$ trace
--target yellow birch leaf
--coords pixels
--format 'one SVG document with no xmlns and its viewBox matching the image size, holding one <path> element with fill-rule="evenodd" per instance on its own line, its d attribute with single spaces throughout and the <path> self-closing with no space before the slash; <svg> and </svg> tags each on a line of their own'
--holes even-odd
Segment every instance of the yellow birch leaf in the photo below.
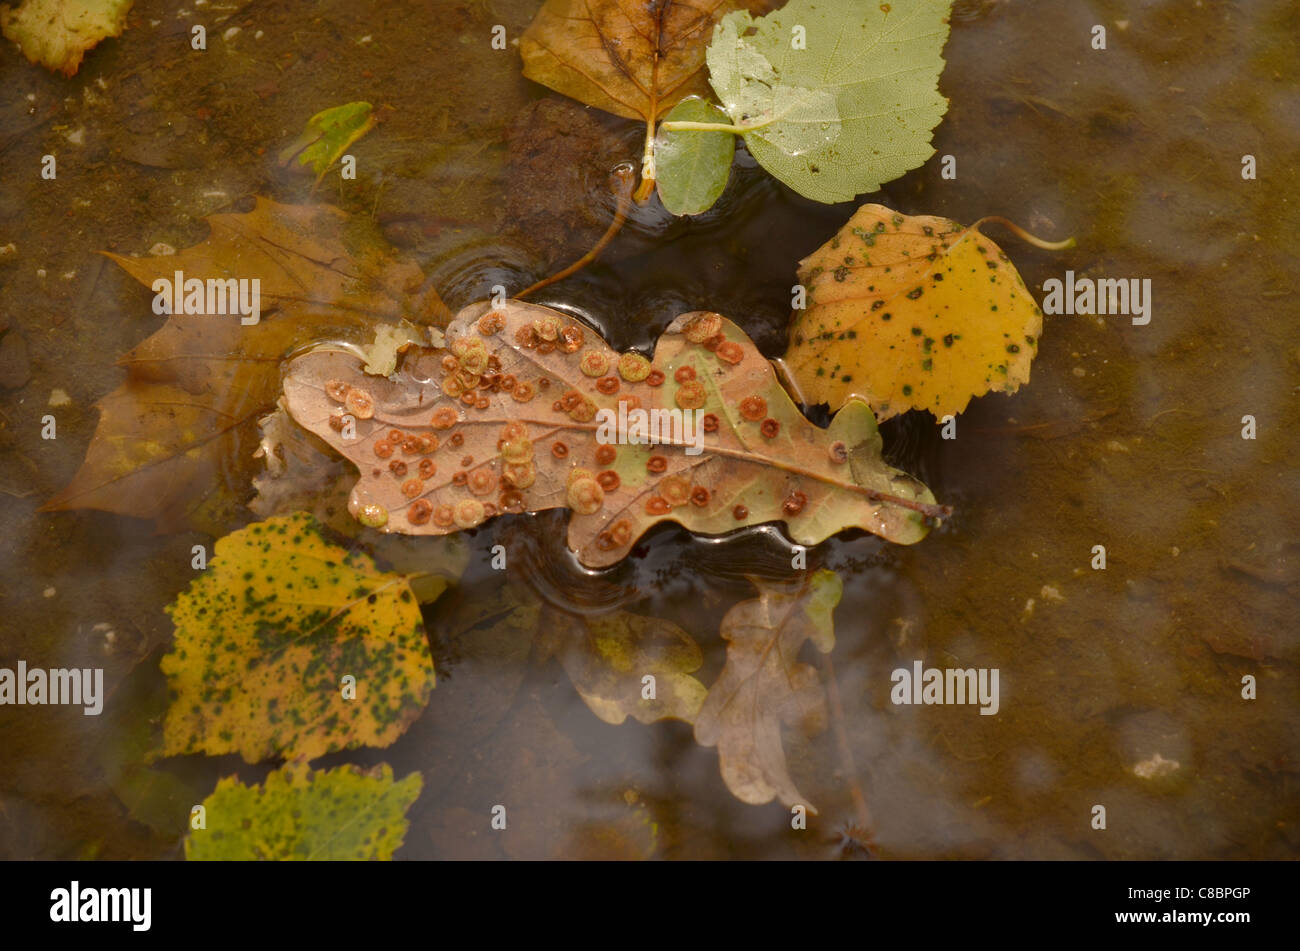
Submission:
<svg viewBox="0 0 1300 951">
<path fill-rule="evenodd" d="M 620 611 L 599 617 L 569 618 L 554 612 L 543 629 L 541 645 L 548 654 L 556 655 L 584 701 L 600 719 L 615 726 L 624 722 L 629 714 L 642 723 L 671 718 L 692 722 L 708 691 L 691 673 L 703 666 L 703 655 L 692 637 L 670 621 Z M 647 696 L 645 676 L 653 676 L 653 698 Z"/>
<path fill-rule="evenodd" d="M 1042 313 L 1006 254 L 973 226 L 966 228 L 943 217 L 902 215 L 876 203 L 862 206 L 835 237 L 800 263 L 799 280 L 807 290 L 807 308 L 794 316 L 784 364 L 804 403 L 824 403 L 836 408 L 856 397 L 869 403 L 881 421 L 912 409 L 927 409 L 937 417 L 963 412 L 971 397 L 993 391 L 1011 393 L 1027 380 L 1042 328 Z"/>
<path fill-rule="evenodd" d="M 164 722 L 163 755 L 239 753 L 250 763 L 277 756 L 311 758 L 362 745 L 388 747 L 423 710 L 436 679 L 419 608 L 407 576 L 380 572 L 366 554 L 344 550 L 326 540 L 312 516 L 299 513 L 258 522 L 218 540 L 210 565 L 168 609 L 176 628 L 175 648 L 160 662 L 174 696 Z M 354 678 L 351 697 L 346 689 L 348 676 Z"/>
</svg>

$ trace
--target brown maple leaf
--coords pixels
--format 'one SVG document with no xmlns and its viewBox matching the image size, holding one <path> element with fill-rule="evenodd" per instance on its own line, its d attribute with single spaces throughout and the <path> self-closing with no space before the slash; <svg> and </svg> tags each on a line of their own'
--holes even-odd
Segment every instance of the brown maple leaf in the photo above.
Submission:
<svg viewBox="0 0 1300 951">
<path fill-rule="evenodd" d="M 718 21 L 728 13 L 744 8 L 755 14 L 768 11 L 774 4 L 763 0 L 548 0 L 520 40 L 525 76 L 584 103 L 619 116 L 642 120 L 647 124 L 643 185 L 637 199 L 647 198 L 654 179 L 653 148 L 655 125 L 659 117 L 688 95 L 710 96 L 705 70 L 705 52 Z"/>
<path fill-rule="evenodd" d="M 254 450 L 257 416 L 273 407 L 280 391 L 280 360 L 299 346 L 321 338 L 364 339 L 377 323 L 406 316 L 419 322 L 445 321 L 448 312 L 432 290 L 417 296 L 424 278 L 417 266 L 394 259 L 386 250 L 362 249 L 348 230 L 348 216 L 325 205 L 289 206 L 259 198 L 252 212 L 208 217 L 211 233 L 207 241 L 174 255 L 137 258 L 107 255 L 146 287 L 182 272 L 188 280 L 260 280 L 261 316 L 256 324 L 244 325 L 240 314 L 170 314 L 164 326 L 119 360 L 128 372 L 124 383 L 99 401 L 100 420 L 82 466 L 69 485 L 43 506 L 43 511 L 89 508 L 153 519 L 162 531 L 178 527 L 222 483 L 224 470 Z"/>
</svg>

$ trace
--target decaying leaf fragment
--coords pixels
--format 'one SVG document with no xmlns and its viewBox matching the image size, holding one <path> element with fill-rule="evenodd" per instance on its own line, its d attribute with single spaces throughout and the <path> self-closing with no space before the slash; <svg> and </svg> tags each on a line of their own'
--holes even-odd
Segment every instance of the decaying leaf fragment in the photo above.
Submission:
<svg viewBox="0 0 1300 951">
<path fill-rule="evenodd" d="M 300 762 L 289 764 L 269 774 L 264 785 L 244 785 L 234 776 L 222 778 L 211 795 L 203 801 L 206 828 L 191 830 L 185 842 L 186 860 L 250 861 L 255 860 L 391 860 L 394 851 L 402 845 L 409 824 L 404 815 L 419 795 L 424 781 L 416 771 L 395 783 L 391 767 L 382 763 L 368 771 L 349 764 L 329 770 L 311 770 Z"/>
<path fill-rule="evenodd" d="M 795 314 L 784 362 L 805 403 L 838 407 L 855 398 L 866 399 L 882 420 L 912 409 L 927 409 L 937 417 L 962 412 L 971 398 L 990 391 L 1013 392 L 1027 380 L 1042 330 L 1042 314 L 1007 255 L 977 230 L 937 216 L 906 216 L 876 203 L 862 206 L 836 236 L 800 263 L 799 280 L 808 289 L 807 308 Z"/>
<path fill-rule="evenodd" d="M 28 60 L 69 77 L 77 72 L 85 54 L 105 38 L 119 36 L 125 28 L 127 14 L 135 0 L 26 0 L 18 9 L 0 5 L 0 28 L 7 39 L 17 43 Z"/>
<path fill-rule="evenodd" d="M 447 348 L 422 350 L 389 379 L 367 377 L 350 352 L 324 349 L 294 359 L 285 382 L 285 399 L 293 418 L 358 465 L 360 480 L 352 491 L 350 510 L 362 523 L 390 533 L 443 534 L 476 527 L 497 514 L 569 507 L 568 545 L 586 566 L 601 567 L 620 561 L 644 532 L 660 521 L 675 521 L 696 532 L 716 534 L 763 522 L 784 521 L 793 540 L 810 546 L 847 527 L 860 527 L 902 544 L 916 542 L 929 531 L 925 517 L 946 514 L 924 486 L 880 460 L 880 436 L 866 404 L 849 404 L 824 431 L 805 419 L 777 381 L 771 366 L 738 327 L 713 312 L 681 315 L 660 339 L 652 361 L 637 353 L 617 354 L 588 328 L 554 310 L 512 301 L 497 309 L 482 303 L 465 308 L 446 331 Z"/>
<path fill-rule="evenodd" d="M 795 786 L 787 767 L 781 734 L 782 726 L 801 726 L 810 733 L 823 727 L 826 715 L 824 693 L 815 668 L 796 660 L 804 642 L 810 640 L 820 653 L 827 653 L 835 646 L 832 613 L 842 594 L 842 582 L 834 572 L 822 569 L 802 584 L 782 585 L 754 579 L 760 597 L 736 605 L 724 616 L 720 632 L 728 643 L 726 665 L 695 720 L 695 738 L 703 746 L 718 746 L 722 776 L 734 796 L 750 804 L 762 804 L 777 798 L 786 805 L 803 804 L 814 814 L 816 810 Z"/>
<path fill-rule="evenodd" d="M 551 610 L 540 630 L 540 645 L 546 653 L 557 656 L 584 701 L 601 720 L 614 725 L 622 724 L 629 715 L 644 723 L 670 718 L 693 721 L 708 691 L 692 674 L 704 663 L 701 651 L 691 636 L 670 621 L 619 611 L 606 615 L 585 618 L 571 617 Z"/>
<path fill-rule="evenodd" d="M 125 382 L 97 403 L 101 418 L 81 468 L 68 486 L 43 506 L 44 512 L 88 507 L 155 520 L 163 530 L 180 528 L 206 495 L 217 490 L 232 459 L 248 459 L 254 449 L 256 417 L 272 408 L 279 394 L 281 358 L 296 348 L 318 339 L 354 339 L 359 343 L 374 338 L 375 324 L 407 318 L 418 323 L 444 322 L 450 316 L 435 292 L 422 290 L 423 275 L 414 264 L 397 260 L 382 247 L 364 245 L 353 235 L 346 214 L 328 206 L 287 206 L 260 198 L 251 213 L 210 216 L 211 235 L 205 242 L 174 255 L 135 258 L 107 255 L 147 288 L 160 281 L 201 282 L 191 301 L 202 304 L 198 312 L 171 313 L 163 326 L 120 360 L 129 373 Z M 241 314 L 206 309 L 218 284 L 259 280 L 260 313 L 255 324 L 244 324 Z M 147 299 L 141 303 L 142 318 L 150 313 Z"/>
<path fill-rule="evenodd" d="M 161 660 L 173 697 L 164 722 L 163 755 L 239 753 L 250 763 L 278 756 L 311 758 L 360 745 L 389 746 L 423 709 L 436 680 L 418 604 L 406 576 L 379 572 L 368 555 L 343 549 L 325 540 L 315 519 L 301 513 L 253 524 L 218 540 L 207 568 L 168 609 L 176 628 L 174 650 Z"/>
<path fill-rule="evenodd" d="M 317 173 L 313 189 L 317 187 L 328 169 L 343 156 L 348 147 L 370 131 L 376 123 L 371 103 L 358 101 L 323 110 L 310 118 L 303 134 L 280 152 L 279 162 L 284 167 L 296 158 L 299 165 L 309 166 Z"/>
</svg>

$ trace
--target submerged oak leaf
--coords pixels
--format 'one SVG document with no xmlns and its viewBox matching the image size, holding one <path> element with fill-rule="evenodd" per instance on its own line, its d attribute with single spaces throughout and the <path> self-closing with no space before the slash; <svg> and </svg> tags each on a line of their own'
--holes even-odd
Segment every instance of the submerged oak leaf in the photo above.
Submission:
<svg viewBox="0 0 1300 951">
<path fill-rule="evenodd" d="M 805 642 L 810 640 L 819 652 L 828 654 L 834 645 L 833 611 L 842 594 L 842 581 L 834 572 L 822 568 L 804 583 L 790 585 L 754 580 L 760 597 L 736 604 L 723 619 L 720 632 L 727 643 L 726 664 L 695 719 L 695 739 L 703 746 L 718 746 L 722 777 L 733 794 L 743 802 L 760 805 L 776 798 L 788 806 L 804 803 L 814 815 L 817 811 L 797 789 L 788 771 L 782 739 L 782 726 L 800 726 L 812 733 L 823 727 L 826 715 L 824 692 L 815 668 L 796 660 Z"/>
<path fill-rule="evenodd" d="M 167 609 L 176 628 L 174 649 L 160 662 L 173 696 L 164 723 L 162 755 L 239 753 L 250 764 L 276 756 L 312 758 L 361 745 L 388 747 L 422 711 L 436 680 L 418 604 L 406 576 L 378 571 L 368 554 L 348 551 L 326 540 L 313 517 L 299 513 L 250 525 L 218 540 L 207 568 Z"/>
<path fill-rule="evenodd" d="M 450 316 L 434 291 L 424 289 L 422 271 L 354 233 L 346 213 L 325 205 L 289 206 L 259 198 L 252 212 L 209 216 L 210 236 L 201 244 L 172 255 L 135 258 L 106 254 L 143 285 L 157 290 L 181 274 L 186 284 L 197 279 L 193 301 L 199 313 L 171 313 L 163 326 L 122 358 L 128 379 L 96 404 L 101 416 L 82 465 L 70 484 L 42 507 L 44 511 L 91 508 L 155 520 L 161 530 L 178 528 L 224 483 L 230 460 L 250 458 L 256 439 L 256 419 L 274 406 L 280 389 L 280 361 L 290 352 L 319 338 L 373 340 L 376 323 L 396 322 L 404 316 L 419 323 L 444 322 Z M 255 324 L 229 307 L 218 308 L 215 291 L 222 282 L 259 280 L 260 311 Z"/>
<path fill-rule="evenodd" d="M 602 720 L 615 726 L 624 722 L 629 714 L 644 724 L 669 718 L 692 722 L 708 692 L 702 683 L 691 675 L 704 664 L 701 650 L 691 636 L 671 621 L 618 611 L 611 614 L 591 617 L 562 616 L 552 611 L 540 631 L 539 645 L 546 654 L 556 656 L 587 705 Z"/>
<path fill-rule="evenodd" d="M 353 353 L 324 348 L 294 359 L 284 384 L 291 416 L 357 465 L 360 477 L 348 505 L 357 519 L 381 531 L 438 535 L 475 527 L 497 514 L 569 507 L 568 546 L 589 567 L 610 566 L 626 556 L 635 541 L 657 522 L 674 521 L 696 533 L 717 534 L 764 522 L 785 521 L 791 539 L 810 546 L 843 529 L 857 526 L 899 543 L 915 543 L 928 532 L 926 517 L 947 514 L 924 486 L 880 460 L 880 436 L 866 403 L 849 404 L 824 431 L 804 417 L 778 382 L 771 366 L 740 329 L 717 313 L 681 315 L 659 340 L 653 360 L 633 352 L 618 354 L 590 330 L 563 313 L 513 300 L 496 309 L 486 302 L 465 308 L 446 330 L 447 347 L 408 354 L 400 371 L 386 379 L 366 377 Z M 649 442 L 651 425 L 660 443 Z"/>
<path fill-rule="evenodd" d="M 807 290 L 807 308 L 794 316 L 784 361 L 804 404 L 828 403 L 833 409 L 855 398 L 867 400 L 882 420 L 913 409 L 925 409 L 937 417 L 963 412 L 971 397 L 994 391 L 1011 393 L 1027 380 L 1042 330 L 1042 314 L 1008 256 L 973 226 L 966 228 L 943 217 L 903 215 L 879 204 L 863 205 L 829 242 L 800 262 L 799 280 Z"/>
<path fill-rule="evenodd" d="M 547 0 L 520 41 L 525 76 L 569 97 L 615 115 L 645 121 L 647 128 L 643 177 L 647 183 L 654 183 L 653 141 L 656 121 L 687 95 L 707 95 L 709 86 L 705 74 L 705 51 L 717 22 L 725 15 L 739 9 L 760 13 L 772 6 L 767 0 Z M 648 190 L 638 196 L 648 198 Z"/>
<path fill-rule="evenodd" d="M 205 828 L 192 830 L 185 841 L 185 856 L 189 861 L 314 860 L 391 860 L 394 851 L 402 845 L 409 823 L 404 815 L 420 794 L 424 781 L 417 771 L 395 783 L 391 767 L 384 762 L 369 770 L 347 764 L 328 770 L 312 770 L 297 761 L 268 774 L 264 785 L 244 785 L 234 776 L 222 778 L 204 802 Z"/>
</svg>

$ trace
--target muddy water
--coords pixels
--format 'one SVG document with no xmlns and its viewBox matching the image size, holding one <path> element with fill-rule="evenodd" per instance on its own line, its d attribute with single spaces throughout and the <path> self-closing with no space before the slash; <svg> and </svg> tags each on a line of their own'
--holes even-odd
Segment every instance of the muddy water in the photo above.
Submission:
<svg viewBox="0 0 1300 951">
<path fill-rule="evenodd" d="M 953 103 L 934 143 L 956 159 L 957 180 L 942 179 L 938 158 L 873 197 L 901 210 L 969 220 L 1000 213 L 1047 237 L 1077 236 L 1074 251 L 1043 253 L 994 231 L 1032 289 L 1065 274 L 1152 280 L 1152 321 L 1049 315 L 1031 383 L 1018 394 L 976 400 L 947 442 L 927 417 L 887 424 L 888 455 L 958 509 L 950 523 L 910 549 L 847 532 L 809 553 L 845 578 L 833 666 L 852 769 L 829 732 L 786 739 L 794 778 L 820 812 L 798 833 L 781 805 L 743 806 L 721 784 L 715 751 L 697 748 L 683 723 L 605 725 L 588 711 L 558 666 L 531 657 L 530 633 L 490 626 L 511 605 L 539 601 L 586 614 L 619 606 L 676 620 L 703 645 L 707 683 L 722 666 L 719 619 L 752 591 L 746 576 L 789 577 L 789 546 L 776 529 L 705 542 L 674 529 L 656 530 L 620 568 L 593 576 L 567 559 L 556 513 L 500 521 L 467 538 L 464 582 L 426 611 L 440 681 L 425 716 L 392 748 L 327 758 L 422 771 L 426 783 L 400 856 L 836 857 L 857 784 L 869 805 L 878 852 L 886 857 L 1285 858 L 1297 855 L 1297 498 L 1298 283 L 1293 245 L 1300 150 L 1300 14 L 1293 2 L 1097 2 L 959 1 L 942 86 Z M 1 260 L 0 665 L 104 666 L 108 701 L 98 719 L 55 708 L 0 708 L 0 856 L 176 858 L 189 809 L 225 774 L 260 780 L 268 768 L 197 756 L 146 764 L 166 698 L 157 662 L 172 633 L 163 608 L 191 579 L 190 550 L 211 534 L 155 535 L 147 524 L 98 512 L 36 513 L 77 468 L 95 424 L 94 402 L 122 378 L 112 359 L 156 328 L 147 293 L 94 251 L 145 252 L 159 240 L 180 248 L 204 239 L 203 214 L 245 206 L 251 194 L 304 202 L 311 182 L 277 168 L 274 155 L 319 108 L 364 97 L 386 121 L 358 146 L 358 181 L 328 179 L 321 196 L 377 224 L 388 241 L 419 259 L 455 307 L 501 283 L 519 288 L 581 252 L 608 220 L 605 172 L 636 152 L 637 129 L 558 102 L 520 78 L 516 54 L 488 48 L 494 23 L 519 36 L 537 0 L 381 4 L 252 2 L 176 5 L 140 0 L 125 35 L 92 53 L 76 79 L 55 78 L 5 52 L 0 71 L 0 244 L 16 248 Z M 685 223 L 644 208 L 597 266 L 543 293 L 541 300 L 587 315 L 617 347 L 644 346 L 681 310 L 706 307 L 735 317 L 770 355 L 780 352 L 796 261 L 829 237 L 853 208 L 814 206 L 743 166 L 716 212 Z M 890 671 L 913 665 L 999 669 L 1000 710 L 890 704 Z M 513 593 L 487 563 L 498 541 L 511 550 Z M 511 808 L 507 833 L 485 831 L 495 803 Z M 208 25 L 208 51 L 188 48 L 193 23 Z M 55 183 L 37 176 L 43 154 L 59 156 Z M 44 413 L 57 413 L 58 439 L 39 438 Z M 1089 48 L 1092 25 L 1107 27 L 1107 50 Z M 1244 154 L 1256 156 L 1258 180 L 1242 180 Z M 1242 416 L 1255 416 L 1259 438 L 1242 440 Z M 1094 805 L 1106 806 L 1107 829 L 1091 828 Z M 1243 676 L 1257 681 L 1257 700 L 1242 699 Z M 1092 569 L 1096 545 L 1106 547 L 1106 570 Z M 51 411 L 55 388 L 72 402 Z"/>
</svg>

